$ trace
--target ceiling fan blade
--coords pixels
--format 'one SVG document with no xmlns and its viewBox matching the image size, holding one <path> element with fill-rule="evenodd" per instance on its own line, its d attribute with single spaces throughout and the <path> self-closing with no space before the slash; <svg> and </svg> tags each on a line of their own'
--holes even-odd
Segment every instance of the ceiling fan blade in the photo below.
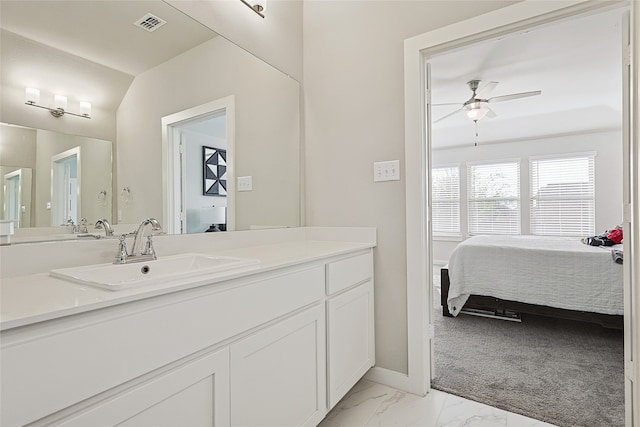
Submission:
<svg viewBox="0 0 640 427">
<path fill-rule="evenodd" d="M 536 90 L 538 91 L 533 91 L 513 94 L 494 97 L 488 99 L 487 101 L 491 103 L 496 102 L 500 102 L 517 99 L 527 97 L 541 95 L 542 91 L 540 90 Z"/>
<path fill-rule="evenodd" d="M 449 117 L 454 115 L 459 112 L 462 111 L 462 108 L 460 108 L 446 115 L 441 117 L 438 119 L 433 121 L 433 123 L 437 123 Z"/>
<path fill-rule="evenodd" d="M 464 104 L 457 102 L 459 103 L 446 103 L 430 104 L 433 106 L 461 106 Z"/>
<path fill-rule="evenodd" d="M 487 99 L 488 95 L 493 91 L 498 84 L 498 82 L 492 81 L 490 81 L 476 91 L 476 98 L 481 99 Z"/>
</svg>

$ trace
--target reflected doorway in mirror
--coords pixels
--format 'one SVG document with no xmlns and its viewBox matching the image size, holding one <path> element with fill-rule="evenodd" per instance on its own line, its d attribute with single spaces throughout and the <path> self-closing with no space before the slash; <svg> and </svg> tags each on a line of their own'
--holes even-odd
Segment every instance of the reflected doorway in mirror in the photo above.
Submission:
<svg viewBox="0 0 640 427">
<path fill-rule="evenodd" d="M 81 203 L 81 150 L 79 146 L 51 156 L 51 226 L 63 226 L 71 223 L 78 224 L 81 217 L 80 207 Z"/>
<path fill-rule="evenodd" d="M 235 188 L 234 184 L 235 146 L 235 102 L 233 96 L 223 98 L 167 116 L 162 118 L 163 144 L 163 185 L 165 221 L 167 232 L 171 234 L 200 233 L 205 232 L 213 223 L 201 220 L 203 208 L 224 207 L 226 223 L 215 224 L 232 232 L 235 228 Z"/>
</svg>

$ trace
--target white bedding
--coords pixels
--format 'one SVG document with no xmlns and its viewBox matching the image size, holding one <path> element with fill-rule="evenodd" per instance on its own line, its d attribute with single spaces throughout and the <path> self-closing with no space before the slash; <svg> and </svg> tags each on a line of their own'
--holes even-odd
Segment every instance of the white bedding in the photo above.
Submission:
<svg viewBox="0 0 640 427">
<path fill-rule="evenodd" d="M 622 245 L 611 246 L 606 250 L 581 243 L 577 238 L 554 238 L 534 236 L 475 236 L 458 245 L 450 257 L 449 268 L 450 287 L 448 297 L 449 312 L 456 317 L 471 294 L 490 296 L 502 299 L 566 309 L 619 315 L 623 313 L 623 267 L 612 260 L 611 249 L 622 250 Z"/>
</svg>

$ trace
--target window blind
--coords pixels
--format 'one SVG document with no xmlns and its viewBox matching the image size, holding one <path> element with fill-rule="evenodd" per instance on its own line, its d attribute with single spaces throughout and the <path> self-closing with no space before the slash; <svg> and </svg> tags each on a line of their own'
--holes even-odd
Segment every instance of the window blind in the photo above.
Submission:
<svg viewBox="0 0 640 427">
<path fill-rule="evenodd" d="M 536 159 L 530 160 L 530 191 L 531 233 L 538 235 L 580 236 L 593 235 L 595 230 L 595 195 L 594 186 L 595 176 L 593 155 L 560 158 Z"/>
<path fill-rule="evenodd" d="M 451 234 L 460 234 L 460 187 L 459 166 L 452 166 L 450 167 L 440 167 L 432 168 L 432 229 L 434 233 Z"/>
<path fill-rule="evenodd" d="M 468 216 L 469 234 L 520 234 L 520 168 L 519 161 L 485 164 L 468 164 Z"/>
</svg>

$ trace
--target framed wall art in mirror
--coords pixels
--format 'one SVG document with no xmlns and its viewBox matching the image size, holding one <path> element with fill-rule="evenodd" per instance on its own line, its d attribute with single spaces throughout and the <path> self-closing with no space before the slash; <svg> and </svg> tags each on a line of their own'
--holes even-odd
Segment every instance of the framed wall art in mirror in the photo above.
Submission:
<svg viewBox="0 0 640 427">
<path fill-rule="evenodd" d="M 210 196 L 226 196 L 227 192 L 227 171 L 226 150 L 210 147 L 203 146 L 203 171 L 204 185 L 203 194 Z"/>
</svg>

